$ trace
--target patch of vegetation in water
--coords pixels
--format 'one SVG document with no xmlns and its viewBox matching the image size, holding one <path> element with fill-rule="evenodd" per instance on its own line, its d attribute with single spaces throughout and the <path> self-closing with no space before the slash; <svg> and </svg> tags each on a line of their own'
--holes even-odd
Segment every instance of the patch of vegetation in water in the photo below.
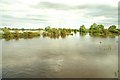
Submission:
<svg viewBox="0 0 120 80">
<path fill-rule="evenodd" d="M 65 38 L 70 35 L 76 34 L 78 31 L 80 35 L 83 36 L 85 36 L 88 32 L 90 36 L 93 37 L 99 37 L 106 38 L 108 37 L 115 38 L 115 37 L 120 35 L 120 29 L 116 29 L 118 28 L 114 25 L 110 26 L 108 29 L 104 28 L 104 25 L 100 24 L 99 25 L 95 23 L 91 25 L 89 29 L 88 29 L 83 25 L 79 27 L 81 28 L 77 29 L 63 28 L 52 28 L 49 26 L 44 29 L 40 28 L 36 29 L 26 29 L 22 28 L 22 29 L 13 28 L 9 28 L 5 27 L 0 29 L 0 30 L 4 32 L 2 33 L 0 33 L 0 38 L 9 39 L 7 40 L 12 39 L 26 38 L 24 39 L 38 37 L 42 35 L 44 37 L 48 37 L 52 39 L 57 39 L 61 37 L 61 38 Z M 42 33 L 39 32 L 42 31 Z M 34 31 L 36 32 L 33 32 Z"/>
<path fill-rule="evenodd" d="M 26 32 L 22 32 L 22 33 L 18 31 L 20 30 L 16 30 L 13 32 L 9 32 L 11 31 L 7 28 L 4 28 L 2 29 L 3 31 L 2 35 L 1 33 L 2 37 L 3 38 L 7 40 L 16 39 L 18 40 L 20 38 L 26 38 L 24 39 L 32 38 L 40 36 L 40 33 L 38 32 L 29 32 L 31 31 Z"/>
<path fill-rule="evenodd" d="M 91 26 L 89 29 L 89 35 L 92 37 L 101 37 L 105 38 L 108 37 L 115 38 L 115 36 L 119 36 L 120 34 L 120 29 L 117 29 L 115 25 L 110 26 L 108 29 L 105 29 L 103 25 L 98 25 L 95 23 L 92 25 Z"/>
<path fill-rule="evenodd" d="M 2 39 L 2 33 L 0 33 L 0 39 Z"/>
<path fill-rule="evenodd" d="M 71 33 L 75 30 L 63 28 L 54 28 L 46 27 L 45 30 L 42 35 L 44 36 L 42 37 L 46 37 L 55 38 L 53 39 L 60 38 L 58 37 L 64 38 L 69 35 L 73 35 L 73 33 Z"/>
</svg>

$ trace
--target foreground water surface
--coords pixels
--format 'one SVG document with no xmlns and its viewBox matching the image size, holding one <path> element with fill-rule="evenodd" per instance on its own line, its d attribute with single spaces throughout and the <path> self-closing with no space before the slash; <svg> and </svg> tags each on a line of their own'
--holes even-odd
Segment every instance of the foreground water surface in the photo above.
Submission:
<svg viewBox="0 0 120 80">
<path fill-rule="evenodd" d="M 117 72 L 118 74 L 118 37 L 114 38 L 104 38 L 90 37 L 89 35 L 83 36 L 78 35 L 80 34 L 74 34 L 76 35 L 66 37 L 66 38 L 53 39 L 40 37 L 31 39 L 25 39 L 13 40 L 7 41 L 3 39 L 2 42 L 2 68 L 2 76 L 5 78 L 40 78 L 44 77 L 49 78 L 113 78 L 118 77 Z"/>
</svg>

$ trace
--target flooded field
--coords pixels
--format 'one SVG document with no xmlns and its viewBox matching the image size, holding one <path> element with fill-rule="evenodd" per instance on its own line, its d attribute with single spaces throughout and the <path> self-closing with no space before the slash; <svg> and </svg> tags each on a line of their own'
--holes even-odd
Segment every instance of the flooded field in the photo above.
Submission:
<svg viewBox="0 0 120 80">
<path fill-rule="evenodd" d="M 114 78 L 118 77 L 118 37 L 112 38 L 107 37 L 107 38 L 90 37 L 89 34 L 85 35 L 82 36 L 77 33 L 77 34 L 67 36 L 66 38 L 61 38 L 53 39 L 46 37 L 38 37 L 30 39 L 21 39 L 17 40 L 13 39 L 8 41 L 2 39 L 2 65 L 2 74 L 3 78 L 51 78 Z"/>
</svg>

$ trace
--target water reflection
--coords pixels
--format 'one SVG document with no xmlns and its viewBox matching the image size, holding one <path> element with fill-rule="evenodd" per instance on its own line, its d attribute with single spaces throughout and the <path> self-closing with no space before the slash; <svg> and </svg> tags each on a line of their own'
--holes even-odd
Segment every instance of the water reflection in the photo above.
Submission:
<svg viewBox="0 0 120 80">
<path fill-rule="evenodd" d="M 0 38 L 0 79 L 2 79 L 2 40 Z"/>
<path fill-rule="evenodd" d="M 49 37 L 45 38 L 40 37 L 29 39 L 20 39 L 17 41 L 13 39 L 14 40 L 7 41 L 3 40 L 3 73 L 2 73 L 4 78 L 29 78 L 27 77 L 34 78 L 41 78 L 39 77 L 46 78 L 68 78 L 66 77 L 75 78 L 115 78 L 119 76 L 117 76 L 118 66 L 118 43 L 115 41 L 119 41 L 117 37 L 113 38 L 110 38 L 90 37 L 89 34 L 83 35 L 85 34 L 76 33 L 76 34 L 69 36 L 66 35 L 66 38 L 62 39 L 64 38 L 54 39 L 55 38 L 50 39 Z"/>
<path fill-rule="evenodd" d="M 82 36 L 86 36 L 87 33 L 81 32 L 79 32 L 79 35 Z"/>
<path fill-rule="evenodd" d="M 96 37 L 107 38 L 107 37 L 114 38 L 117 36 L 120 36 L 117 34 L 112 34 L 106 35 L 108 34 L 104 35 L 100 34 L 102 35 L 100 35 L 96 33 L 89 33 L 89 36 L 94 37 Z"/>
<path fill-rule="evenodd" d="M 30 36 L 26 36 L 22 37 L 24 36 L 18 37 L 20 36 L 16 37 L 4 37 L 5 40 L 8 41 L 13 39 L 18 40 L 22 38 L 25 39 L 31 39 L 37 37 L 41 37 L 42 36 L 44 38 L 49 37 L 47 38 L 54 39 L 58 39 L 63 38 L 64 39 L 70 36 L 71 36 L 75 35 L 79 33 L 79 36 L 86 36 L 88 33 L 90 37 L 96 37 L 100 38 L 98 37 L 102 38 L 106 38 L 110 37 L 111 38 L 115 38 L 115 37 L 120 35 L 116 34 L 104 35 L 101 34 L 101 35 L 97 33 L 89 33 L 81 32 L 77 32 L 66 34 L 60 33 L 62 34 L 53 33 L 49 33 L 43 32 L 43 34 L 41 35 L 36 34 L 38 35 L 36 36 L 30 35 L 32 36 L 28 35 Z"/>
</svg>

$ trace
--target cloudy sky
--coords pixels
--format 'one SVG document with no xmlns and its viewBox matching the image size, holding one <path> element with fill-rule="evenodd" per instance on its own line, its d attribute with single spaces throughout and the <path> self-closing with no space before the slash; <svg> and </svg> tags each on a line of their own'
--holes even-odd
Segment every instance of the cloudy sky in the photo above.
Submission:
<svg viewBox="0 0 120 80">
<path fill-rule="evenodd" d="M 113 24 L 116 25 L 118 24 L 118 1 L 120 0 L 0 0 L 0 26 L 2 27 L 7 26 L 11 27 L 24 28 L 43 28 L 47 26 L 56 27 L 76 28 L 78 28 L 83 24 L 87 27 L 89 28 L 90 25 L 94 23 L 103 24 L 107 27 L 108 27 Z"/>
</svg>

